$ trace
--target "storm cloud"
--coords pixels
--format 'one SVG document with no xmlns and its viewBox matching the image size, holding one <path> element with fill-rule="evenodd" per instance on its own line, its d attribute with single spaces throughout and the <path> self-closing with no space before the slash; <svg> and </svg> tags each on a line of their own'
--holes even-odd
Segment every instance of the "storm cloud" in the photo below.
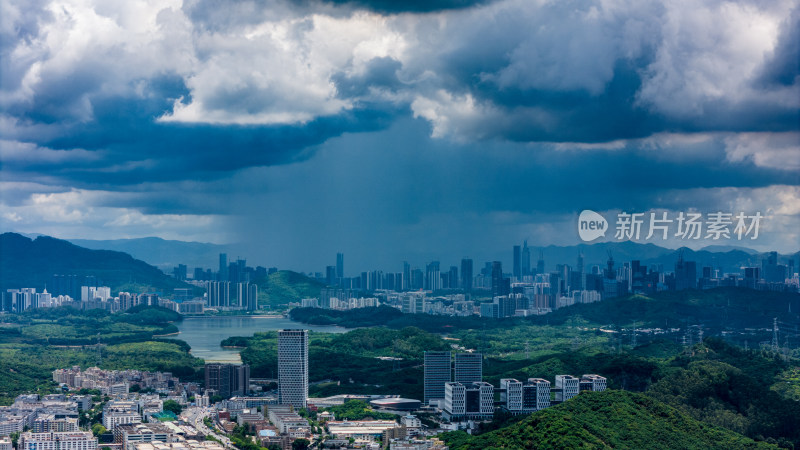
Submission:
<svg viewBox="0 0 800 450">
<path fill-rule="evenodd" d="M 600 1 L 536 2 L 522 0 L 413 2 L 323 0 L 70 2 L 3 0 L 0 29 L 0 149 L 3 229 L 40 229 L 61 237 L 88 237 L 102 227 L 108 238 L 152 235 L 212 241 L 261 239 L 269 253 L 271 240 L 249 225 L 284 219 L 313 225 L 282 228 L 283 242 L 306 248 L 376 246 L 392 233 L 423 247 L 446 241 L 469 243 L 486 234 L 525 237 L 522 229 L 541 228 L 541 243 L 570 241 L 553 222 L 566 221 L 579 209 L 759 207 L 771 208 L 786 231 L 797 227 L 800 177 L 800 88 L 799 49 L 800 10 L 794 1 Z M 800 246 L 796 234 L 778 230 L 770 245 Z M 221 227 L 216 234 L 189 223 Z M 484 251 L 503 242 L 487 238 Z M 59 214 L 44 211 L 60 204 Z"/>
</svg>

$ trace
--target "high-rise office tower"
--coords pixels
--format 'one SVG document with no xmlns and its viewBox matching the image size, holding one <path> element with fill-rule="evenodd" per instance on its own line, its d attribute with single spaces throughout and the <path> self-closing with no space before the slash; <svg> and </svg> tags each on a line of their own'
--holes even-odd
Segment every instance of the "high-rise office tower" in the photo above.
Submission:
<svg viewBox="0 0 800 450">
<path fill-rule="evenodd" d="M 521 248 L 518 244 L 513 247 L 513 275 L 517 280 L 521 279 L 521 263 L 522 257 L 521 252 Z"/>
<path fill-rule="evenodd" d="M 410 265 L 407 261 L 403 261 L 403 274 L 402 289 L 407 290 L 411 289 L 411 269 Z"/>
<path fill-rule="evenodd" d="M 54 274 L 51 279 L 51 283 L 46 286 L 51 290 L 51 294 L 55 296 L 62 295 L 67 295 L 74 299 L 80 299 L 81 290 L 77 275 L 62 275 Z"/>
<path fill-rule="evenodd" d="M 468 292 L 472 290 L 473 284 L 473 260 L 468 258 L 463 258 L 461 261 L 461 288 Z"/>
<path fill-rule="evenodd" d="M 434 261 L 429 264 L 426 267 L 425 284 L 424 289 L 434 291 L 441 290 L 440 264 L 438 261 Z"/>
<path fill-rule="evenodd" d="M 239 307 L 243 308 L 249 311 L 255 311 L 258 307 L 258 294 L 257 285 L 248 283 L 237 283 L 237 296 L 239 303 Z"/>
<path fill-rule="evenodd" d="M 219 253 L 219 264 L 218 281 L 229 281 L 228 265 L 227 260 L 227 253 Z"/>
<path fill-rule="evenodd" d="M 466 384 L 476 382 L 482 382 L 482 354 L 478 353 L 455 353 L 454 377 L 454 381 Z"/>
<path fill-rule="evenodd" d="M 492 262 L 491 284 L 493 297 L 498 296 L 508 295 L 510 288 L 509 280 L 505 279 L 503 276 L 502 267 L 502 263 L 499 261 Z"/>
<path fill-rule="evenodd" d="M 415 290 L 423 289 L 424 285 L 424 279 L 425 275 L 421 269 L 417 268 L 413 268 L 411 271 L 411 276 L 410 289 Z"/>
<path fill-rule="evenodd" d="M 308 393 L 308 330 L 302 329 L 287 329 L 278 331 L 278 369 L 279 403 L 285 405 L 292 405 L 297 408 L 306 408 Z"/>
<path fill-rule="evenodd" d="M 680 251 L 678 259 L 675 264 L 675 290 L 697 289 L 697 281 L 696 262 L 692 261 L 685 261 L 683 258 L 683 253 Z"/>
<path fill-rule="evenodd" d="M 447 279 L 448 279 L 448 288 L 453 289 L 458 289 L 459 285 L 458 268 L 457 266 L 451 266 L 449 272 Z"/>
<path fill-rule="evenodd" d="M 545 263 L 543 257 L 543 252 L 540 250 L 539 254 L 539 258 L 537 262 L 537 274 L 543 274 L 545 271 Z"/>
<path fill-rule="evenodd" d="M 335 286 L 336 284 L 336 267 L 334 266 L 326 266 L 326 282 L 328 286 Z"/>
<path fill-rule="evenodd" d="M 440 351 L 426 351 L 424 354 L 424 401 L 427 405 L 433 400 L 441 400 L 445 398 L 445 383 L 451 382 L 451 372 L 452 368 L 451 355 L 449 351 L 444 352 Z"/>
<path fill-rule="evenodd" d="M 344 277 L 344 257 L 343 253 L 337 253 L 336 266 L 336 277 L 340 279 Z"/>
<path fill-rule="evenodd" d="M 246 364 L 235 364 L 209 363 L 205 365 L 205 387 L 215 391 L 221 396 L 225 398 L 238 395 L 247 395 L 249 390 L 250 376 L 250 367 Z"/>
<path fill-rule="evenodd" d="M 530 248 L 528 247 L 527 240 L 525 240 L 523 245 L 521 257 L 521 272 L 523 277 L 526 276 L 531 275 L 531 261 Z"/>
<path fill-rule="evenodd" d="M 219 307 L 226 307 L 231 306 L 230 297 L 230 282 L 225 281 L 223 282 L 216 282 L 210 281 L 205 283 L 207 291 L 207 297 L 206 301 L 207 305 L 212 308 Z"/>
<path fill-rule="evenodd" d="M 578 274 L 577 282 L 578 280 L 578 286 L 573 286 L 573 290 L 585 290 L 586 288 L 584 262 L 584 256 L 581 251 L 578 256 L 576 270 Z"/>
</svg>

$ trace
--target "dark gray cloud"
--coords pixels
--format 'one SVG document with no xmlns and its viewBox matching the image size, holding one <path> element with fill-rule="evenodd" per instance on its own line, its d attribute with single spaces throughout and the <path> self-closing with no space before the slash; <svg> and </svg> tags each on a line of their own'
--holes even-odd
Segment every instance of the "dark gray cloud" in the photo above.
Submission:
<svg viewBox="0 0 800 450">
<path fill-rule="evenodd" d="M 402 63 L 390 57 L 372 58 L 366 63 L 364 73 L 355 75 L 349 75 L 343 72 L 339 72 L 331 77 L 332 81 L 336 84 L 338 95 L 343 98 L 352 98 L 365 97 L 370 95 L 370 89 L 374 89 L 387 90 L 391 92 L 396 92 L 405 87 L 398 77 L 398 72 L 402 67 Z"/>
<path fill-rule="evenodd" d="M 504 240 L 537 236 L 544 242 L 574 239 L 562 231 L 572 214 L 584 208 L 599 210 L 728 207 L 755 198 L 796 223 L 799 139 L 798 7 L 746 1 L 732 4 L 706 0 L 690 11 L 665 1 L 605 2 L 582 0 L 536 4 L 524 0 L 415 2 L 365 1 L 241 1 L 191 0 L 178 9 L 155 8 L 132 1 L 128 14 L 101 4 L 14 3 L 0 33 L 1 183 L 8 183 L 0 200 L 0 218 L 25 225 L 70 223 L 69 231 L 115 224 L 130 233 L 163 227 L 176 234 L 192 217 L 195 235 L 209 216 L 239 217 L 241 236 L 258 236 L 265 227 L 281 238 L 263 237 L 265 251 L 311 258 L 313 252 L 357 247 L 362 259 L 396 238 L 420 258 L 436 257 L 437 244 L 442 252 L 469 253 L 470 244 L 486 255 Z M 384 249 L 376 260 L 402 257 L 398 251 Z"/>
<path fill-rule="evenodd" d="M 337 5 L 345 5 L 357 8 L 365 9 L 383 14 L 414 13 L 423 13 L 452 10 L 467 8 L 487 3 L 493 0 L 408 0 L 404 1 L 392 0 L 321 0 L 322 2 Z M 302 0 L 297 3 L 306 3 Z"/>
<path fill-rule="evenodd" d="M 800 7 L 796 7 L 781 25 L 778 42 L 773 53 L 764 65 L 763 74 L 761 80 L 766 84 L 777 84 L 785 86 L 790 86 L 798 84 L 798 76 L 800 76 Z"/>
<path fill-rule="evenodd" d="M 239 211 L 251 203 L 263 206 L 243 213 L 236 234 L 246 237 L 266 228 L 280 238 L 262 237 L 255 245 L 261 251 L 297 268 L 324 267 L 337 251 L 345 251 L 354 267 L 364 270 L 374 267 L 396 271 L 404 258 L 418 265 L 440 258 L 444 264 L 457 262 L 459 257 L 468 255 L 480 260 L 507 259 L 510 246 L 527 238 L 532 245 L 575 243 L 575 218 L 582 209 L 647 212 L 655 209 L 715 211 L 746 207 L 737 202 L 744 197 L 756 201 L 748 208 L 773 208 L 781 203 L 780 190 L 772 191 L 772 185 L 798 185 L 797 175 L 779 170 L 753 167 L 751 163 L 722 163 L 725 153 L 721 139 L 712 139 L 698 143 L 677 145 L 674 150 L 686 153 L 666 161 L 647 145 L 614 150 L 561 148 L 542 143 L 532 150 L 529 144 L 489 142 L 464 145 L 441 140 L 430 142 L 425 121 L 403 121 L 384 131 L 343 136 L 322 144 L 314 158 L 291 166 L 258 169 L 243 173 L 236 182 L 252 188 L 252 194 L 240 197 Z M 704 157 L 714 160 L 716 164 L 703 164 Z"/>
<path fill-rule="evenodd" d="M 784 99 L 800 94 L 797 47 L 797 8 L 782 25 L 774 52 L 763 65 L 764 77 L 777 82 L 765 84 L 758 76 L 746 76 L 751 64 L 765 55 L 752 49 L 737 51 L 744 43 L 734 42 L 753 5 L 738 5 L 730 23 L 717 21 L 714 14 L 731 13 L 713 1 L 698 10 L 692 27 L 680 22 L 682 12 L 658 2 L 642 2 L 623 10 L 606 3 L 607 10 L 590 1 L 548 3 L 536 9 L 513 11 L 516 3 L 505 3 L 486 10 L 485 16 L 447 22 L 444 26 L 434 21 L 419 26 L 421 55 L 404 65 L 405 71 L 420 72 L 432 65 L 440 78 L 436 80 L 457 98 L 452 102 L 426 94 L 438 109 L 435 114 L 420 113 L 436 125 L 439 117 L 445 118 L 440 134 L 525 141 L 597 142 L 641 137 L 660 132 L 757 131 L 796 131 L 799 118 L 797 104 Z M 459 117 L 459 97 L 468 97 L 481 109 L 475 116 Z M 753 34 L 749 39 L 765 39 Z"/>
</svg>

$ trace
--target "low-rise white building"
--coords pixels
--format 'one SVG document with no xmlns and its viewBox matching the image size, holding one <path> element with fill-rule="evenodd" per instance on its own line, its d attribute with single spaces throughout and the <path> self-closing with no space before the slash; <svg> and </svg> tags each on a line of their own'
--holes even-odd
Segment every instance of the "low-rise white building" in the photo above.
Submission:
<svg viewBox="0 0 800 450">
<path fill-rule="evenodd" d="M 445 383 L 444 417 L 451 420 L 472 419 L 489 419 L 493 416 L 494 410 L 494 388 L 491 384 L 484 382 L 476 382 L 465 384 L 454 382 Z"/>
<path fill-rule="evenodd" d="M 326 427 L 331 435 L 337 438 L 342 439 L 353 438 L 357 440 L 374 440 L 382 436 L 384 431 L 400 427 L 395 421 L 378 420 L 376 421 L 346 421 L 342 422 L 336 421 L 330 421 L 326 423 Z"/>
<path fill-rule="evenodd" d="M 547 380 L 540 378 L 529 378 L 523 388 L 523 412 L 531 412 L 540 410 L 549 407 L 551 403 L 551 383 Z"/>
<path fill-rule="evenodd" d="M 505 378 L 500 380 L 501 397 L 501 401 L 507 410 L 513 413 L 522 411 L 523 405 L 523 383 L 515 379 L 507 379 Z"/>
<path fill-rule="evenodd" d="M 97 450 L 97 446 L 98 442 L 91 432 L 59 432 L 37 433 L 25 432 L 20 435 L 19 440 L 18 450 Z"/>
<path fill-rule="evenodd" d="M 605 391 L 607 387 L 607 380 L 606 378 L 596 374 L 584 374 L 581 378 L 580 383 L 580 387 L 581 391 L 587 390 L 592 391 Z"/>
<path fill-rule="evenodd" d="M 556 400 L 561 402 L 566 401 L 578 395 L 579 391 L 579 379 L 571 375 L 556 375 L 555 380 L 556 396 Z"/>
</svg>

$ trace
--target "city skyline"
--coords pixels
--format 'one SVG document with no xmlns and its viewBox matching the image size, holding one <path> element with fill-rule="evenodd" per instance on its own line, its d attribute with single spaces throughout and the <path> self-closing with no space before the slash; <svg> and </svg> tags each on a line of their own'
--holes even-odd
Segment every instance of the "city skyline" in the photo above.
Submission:
<svg viewBox="0 0 800 450">
<path fill-rule="evenodd" d="M 800 245 L 800 144 L 797 5 L 792 2 L 703 2 L 690 6 L 667 2 L 630 3 L 587 1 L 572 5 L 504 0 L 388 6 L 380 1 L 238 2 L 221 13 L 214 2 L 150 2 L 138 0 L 119 7 L 100 2 L 9 2 L 4 5 L 0 98 L 0 230 L 45 234 L 60 238 L 118 239 L 151 236 L 188 241 L 243 244 L 281 267 L 323 267 L 334 263 L 328 255 L 345 252 L 349 261 L 375 266 L 401 260 L 432 261 L 444 254 L 492 259 L 496 249 L 528 240 L 530 247 L 577 244 L 577 215 L 586 209 L 604 214 L 662 212 L 741 213 L 764 216 L 760 237 L 747 245 L 758 250 L 796 251 Z M 695 248 L 719 242 L 683 242 L 671 239 L 660 244 Z"/>
</svg>

